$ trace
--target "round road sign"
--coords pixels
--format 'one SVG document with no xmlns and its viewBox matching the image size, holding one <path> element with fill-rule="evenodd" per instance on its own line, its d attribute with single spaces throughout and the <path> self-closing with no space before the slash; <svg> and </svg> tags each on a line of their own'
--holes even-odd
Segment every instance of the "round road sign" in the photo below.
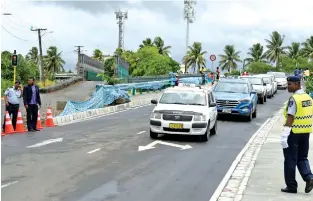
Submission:
<svg viewBox="0 0 313 201">
<path fill-rule="evenodd" d="M 211 61 L 215 61 L 216 60 L 216 56 L 214 55 L 210 55 L 210 59 Z"/>
</svg>

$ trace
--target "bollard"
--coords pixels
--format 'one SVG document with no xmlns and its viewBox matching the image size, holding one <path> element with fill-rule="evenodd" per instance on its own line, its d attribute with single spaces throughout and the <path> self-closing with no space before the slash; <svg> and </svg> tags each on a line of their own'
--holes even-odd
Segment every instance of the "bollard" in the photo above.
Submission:
<svg viewBox="0 0 313 201">
<path fill-rule="evenodd" d="M 136 89 L 134 87 L 132 90 L 132 95 L 135 95 L 136 91 Z"/>
<path fill-rule="evenodd" d="M 140 87 L 139 91 L 141 95 L 142 93 L 142 89 Z"/>
</svg>

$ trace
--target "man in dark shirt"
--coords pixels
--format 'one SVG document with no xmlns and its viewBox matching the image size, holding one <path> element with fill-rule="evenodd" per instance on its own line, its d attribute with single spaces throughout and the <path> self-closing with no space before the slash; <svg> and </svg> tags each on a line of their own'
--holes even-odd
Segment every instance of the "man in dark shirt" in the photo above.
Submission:
<svg viewBox="0 0 313 201">
<path fill-rule="evenodd" d="M 27 115 L 27 123 L 28 131 L 32 132 L 36 131 L 40 131 L 36 128 L 38 113 L 38 109 L 39 109 L 41 105 L 41 101 L 39 92 L 39 88 L 38 86 L 34 84 L 34 78 L 30 78 L 28 81 L 28 85 L 24 86 L 23 98 L 25 109 L 26 107 Z"/>
</svg>

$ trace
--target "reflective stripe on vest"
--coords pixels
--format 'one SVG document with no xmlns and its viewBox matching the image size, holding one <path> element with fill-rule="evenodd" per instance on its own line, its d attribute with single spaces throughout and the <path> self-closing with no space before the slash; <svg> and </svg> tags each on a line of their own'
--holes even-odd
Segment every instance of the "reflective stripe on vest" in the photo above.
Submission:
<svg viewBox="0 0 313 201">
<path fill-rule="evenodd" d="M 294 98 L 296 106 L 296 112 L 294 120 L 292 127 L 292 132 L 296 134 L 299 133 L 311 133 L 312 131 L 313 116 L 313 112 L 312 99 L 308 94 L 304 93 L 305 94 L 294 94 L 292 97 Z M 287 120 L 287 114 L 289 102 L 286 106 L 285 111 L 284 109 L 285 123 Z"/>
</svg>

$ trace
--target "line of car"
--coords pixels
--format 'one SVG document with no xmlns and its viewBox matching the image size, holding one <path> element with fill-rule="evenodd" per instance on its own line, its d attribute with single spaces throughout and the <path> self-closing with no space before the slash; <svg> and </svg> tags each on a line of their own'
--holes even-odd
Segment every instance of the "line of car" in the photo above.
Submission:
<svg viewBox="0 0 313 201">
<path fill-rule="evenodd" d="M 287 85 L 286 75 L 276 72 L 270 72 L 267 74 L 263 74 L 251 76 L 241 76 L 236 79 L 231 79 L 225 78 L 218 81 L 213 87 L 203 86 L 198 86 L 190 84 L 181 84 L 172 88 L 166 89 L 158 100 L 154 99 L 150 102 L 155 105 L 150 117 L 150 137 L 156 139 L 159 134 L 198 135 L 202 141 L 207 141 L 211 135 L 217 134 L 217 122 L 218 116 L 229 115 L 243 116 L 247 121 L 251 121 L 252 119 L 257 117 L 257 103 L 264 104 L 268 98 L 272 98 L 279 88 L 286 89 Z"/>
</svg>

